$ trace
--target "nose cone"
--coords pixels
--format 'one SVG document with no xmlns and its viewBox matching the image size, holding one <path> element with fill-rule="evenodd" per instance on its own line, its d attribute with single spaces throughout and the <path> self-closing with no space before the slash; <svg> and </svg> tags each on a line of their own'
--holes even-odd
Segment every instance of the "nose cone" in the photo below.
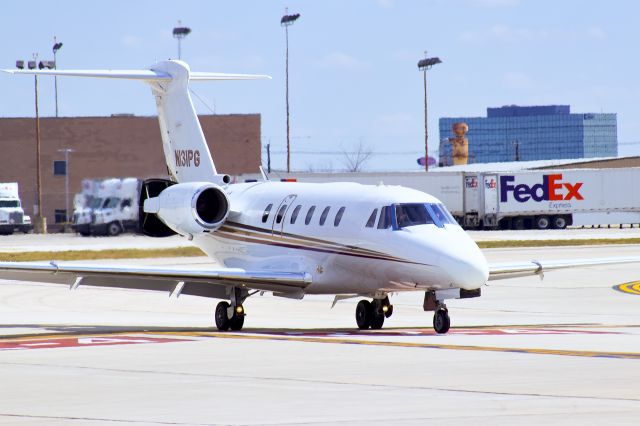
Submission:
<svg viewBox="0 0 640 426">
<path fill-rule="evenodd" d="M 442 271 L 451 281 L 452 286 L 470 290 L 479 288 L 487 282 L 489 274 L 489 270 L 487 262 L 483 254 L 474 241 L 467 236 L 458 240 L 446 250 L 443 251 L 439 259 Z"/>
</svg>

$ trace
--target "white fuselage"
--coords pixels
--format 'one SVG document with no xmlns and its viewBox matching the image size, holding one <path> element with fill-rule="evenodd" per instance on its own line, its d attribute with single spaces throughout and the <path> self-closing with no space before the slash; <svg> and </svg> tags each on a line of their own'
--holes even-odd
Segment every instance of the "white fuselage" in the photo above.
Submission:
<svg viewBox="0 0 640 426">
<path fill-rule="evenodd" d="M 254 270 L 280 270 L 308 272 L 312 275 L 312 284 L 304 290 L 310 294 L 371 294 L 396 291 L 437 290 L 453 288 L 476 289 L 485 284 L 488 277 L 488 268 L 485 258 L 475 243 L 457 224 L 451 223 L 398 227 L 394 213 L 393 222 L 386 227 L 380 224 L 382 207 L 406 203 L 441 203 L 435 198 L 422 192 L 398 186 L 370 186 L 351 183 L 314 184 L 291 182 L 260 182 L 230 185 L 227 190 L 231 206 L 231 213 L 222 227 L 214 232 L 194 236 L 194 242 L 206 253 L 226 266 Z M 373 223 L 369 220 L 377 208 Z"/>
</svg>

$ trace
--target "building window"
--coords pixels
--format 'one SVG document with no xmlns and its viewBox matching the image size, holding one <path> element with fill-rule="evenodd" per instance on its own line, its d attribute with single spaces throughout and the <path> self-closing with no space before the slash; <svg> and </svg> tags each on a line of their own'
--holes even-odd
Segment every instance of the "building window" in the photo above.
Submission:
<svg viewBox="0 0 640 426">
<path fill-rule="evenodd" d="M 54 215 L 54 219 L 56 224 L 65 223 L 66 221 L 66 209 L 55 209 Z"/>
<path fill-rule="evenodd" d="M 305 225 L 309 225 L 316 207 L 317 206 L 311 206 L 308 211 L 305 220 Z"/>
<path fill-rule="evenodd" d="M 55 160 L 53 163 L 53 172 L 54 176 L 65 176 L 67 173 L 67 166 L 66 161 L 62 160 Z"/>
<path fill-rule="evenodd" d="M 271 209 L 273 206 L 273 204 L 269 204 L 266 208 L 263 214 L 262 219 L 262 223 L 266 223 L 268 219 Z"/>
<path fill-rule="evenodd" d="M 323 211 L 320 218 L 319 223 L 322 227 L 323 226 L 329 213 L 330 207 L 326 207 Z"/>
<path fill-rule="evenodd" d="M 297 205 L 292 213 L 292 215 L 290 221 L 291 224 L 295 224 L 296 221 L 299 213 L 302 207 L 301 205 Z"/>
<path fill-rule="evenodd" d="M 339 225 L 345 210 L 345 208 L 343 205 L 338 211 L 334 220 L 334 226 L 336 227 Z"/>
</svg>

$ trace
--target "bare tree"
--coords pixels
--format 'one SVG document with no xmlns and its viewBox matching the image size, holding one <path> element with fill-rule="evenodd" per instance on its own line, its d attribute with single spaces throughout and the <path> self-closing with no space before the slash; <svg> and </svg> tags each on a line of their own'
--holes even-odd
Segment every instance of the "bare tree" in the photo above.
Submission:
<svg viewBox="0 0 640 426">
<path fill-rule="evenodd" d="M 370 160 L 373 155 L 373 150 L 369 147 L 364 144 L 362 140 L 360 140 L 354 151 L 350 151 L 350 152 L 343 150 L 343 162 L 348 172 L 361 172 L 366 162 Z"/>
</svg>

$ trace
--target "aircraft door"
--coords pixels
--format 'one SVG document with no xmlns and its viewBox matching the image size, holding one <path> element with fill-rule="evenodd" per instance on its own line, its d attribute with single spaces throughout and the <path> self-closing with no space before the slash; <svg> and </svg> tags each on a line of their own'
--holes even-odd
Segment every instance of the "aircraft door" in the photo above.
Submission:
<svg viewBox="0 0 640 426">
<path fill-rule="evenodd" d="M 282 200 L 278 207 L 275 211 L 272 222 L 272 235 L 282 235 L 283 231 L 284 224 L 287 218 L 287 214 L 291 209 L 293 203 L 298 196 L 295 194 L 290 194 Z"/>
</svg>

